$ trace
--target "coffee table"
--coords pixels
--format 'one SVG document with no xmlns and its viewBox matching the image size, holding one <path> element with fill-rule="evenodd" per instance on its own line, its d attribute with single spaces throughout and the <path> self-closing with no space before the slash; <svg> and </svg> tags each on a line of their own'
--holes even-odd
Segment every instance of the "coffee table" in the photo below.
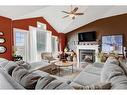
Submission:
<svg viewBox="0 0 127 95">
<path fill-rule="evenodd" d="M 59 61 L 54 64 L 58 67 L 59 74 L 60 76 L 60 68 L 63 67 L 70 67 L 71 65 L 72 69 L 72 74 L 73 72 L 73 66 L 74 62 L 68 62 L 70 61 L 65 62 Z"/>
</svg>

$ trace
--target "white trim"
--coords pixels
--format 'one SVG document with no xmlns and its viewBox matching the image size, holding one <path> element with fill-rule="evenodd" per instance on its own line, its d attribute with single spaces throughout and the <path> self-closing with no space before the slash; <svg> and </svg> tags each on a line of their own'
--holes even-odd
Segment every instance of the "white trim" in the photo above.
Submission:
<svg viewBox="0 0 127 95">
<path fill-rule="evenodd" d="M 15 33 L 18 32 L 22 32 L 26 33 L 25 37 L 26 35 L 25 39 L 26 37 L 25 48 L 26 46 L 25 51 L 25 59 L 24 57 L 25 60 L 23 61 L 28 61 L 29 55 L 29 43 L 28 45 L 29 41 L 28 38 L 29 40 L 28 35 L 29 31 L 21 29 L 15 28 L 13 28 L 13 34 L 14 44 L 14 48 L 16 45 L 16 41 L 15 43 L 16 39 L 15 40 L 16 36 Z"/>
<path fill-rule="evenodd" d="M 16 31 L 28 32 L 30 31 L 22 29 L 17 28 L 13 28 L 13 32 Z"/>
<path fill-rule="evenodd" d="M 38 26 L 39 25 L 44 25 L 44 30 L 47 30 L 47 28 L 46 24 L 38 21 L 37 20 L 37 28 L 41 28 L 39 27 Z"/>
<path fill-rule="evenodd" d="M 80 49 L 89 50 L 95 50 L 95 62 L 99 61 L 98 60 L 98 55 L 97 57 L 98 53 L 98 45 L 78 45 L 75 47 L 77 47 L 76 51 L 77 55 L 77 67 L 81 68 L 80 67 L 79 56 L 79 51 Z"/>
</svg>

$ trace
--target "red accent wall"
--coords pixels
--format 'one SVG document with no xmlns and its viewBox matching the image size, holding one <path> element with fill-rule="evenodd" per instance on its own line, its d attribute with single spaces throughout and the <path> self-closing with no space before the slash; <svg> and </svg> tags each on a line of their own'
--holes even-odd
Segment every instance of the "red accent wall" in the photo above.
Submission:
<svg viewBox="0 0 127 95">
<path fill-rule="evenodd" d="M 13 20 L 13 28 L 17 28 L 25 30 L 29 30 L 29 26 L 33 26 L 36 27 L 37 26 L 36 19 L 34 18 L 30 18 L 26 19 L 22 19 L 18 20 Z"/>
<path fill-rule="evenodd" d="M 0 44 L 1 45 L 5 46 L 7 49 L 7 51 L 5 53 L 1 54 L 0 55 L 1 58 L 5 58 L 9 60 L 12 60 L 12 51 L 13 53 L 12 47 L 14 43 L 13 42 L 13 28 L 17 28 L 25 30 L 29 30 L 29 26 L 32 26 L 37 27 L 37 21 L 40 22 L 45 23 L 47 26 L 47 30 L 52 31 L 52 33 L 54 36 L 58 36 L 59 39 L 61 39 L 59 44 L 61 45 L 61 50 L 63 51 L 65 47 L 66 41 L 66 39 L 65 34 L 61 33 L 57 33 L 59 32 L 57 31 L 51 26 L 49 22 L 46 21 L 43 17 L 31 18 L 17 20 L 13 20 L 13 22 L 11 19 L 4 17 L 0 16 L 0 31 L 3 32 L 4 32 L 4 36 L 0 36 L 0 37 L 4 37 L 6 40 L 7 41 L 3 44 Z"/>
<path fill-rule="evenodd" d="M 29 30 L 29 26 L 32 26 L 37 27 L 37 21 L 43 23 L 45 23 L 47 26 L 47 30 L 52 31 L 52 33 L 54 36 L 58 36 L 58 31 L 55 30 L 49 23 L 50 22 L 48 22 L 42 17 L 38 17 L 34 18 L 23 19 L 17 20 L 13 20 L 13 28 L 19 28 L 20 29 Z"/>
<path fill-rule="evenodd" d="M 5 58 L 9 60 L 12 60 L 12 38 L 13 40 L 12 35 L 12 20 L 8 18 L 0 16 L 0 31 L 4 33 L 4 35 L 2 36 L 0 36 L 1 37 L 5 38 L 6 42 L 2 44 L 0 44 L 1 45 L 5 46 L 7 49 L 7 51 L 5 53 L 1 54 L 0 53 L 0 58 Z"/>
<path fill-rule="evenodd" d="M 43 23 L 45 23 L 47 26 L 47 30 L 52 31 L 52 35 L 57 36 L 58 36 L 58 38 L 62 40 L 60 41 L 59 45 L 61 45 L 61 50 L 63 51 L 65 47 L 66 39 L 65 34 L 64 33 L 60 33 L 53 28 L 48 21 L 47 21 L 42 17 L 37 17 L 35 18 L 30 18 L 17 20 L 13 20 L 13 28 L 17 28 L 27 30 L 29 30 L 29 26 L 32 26 L 37 27 L 37 21 Z"/>
<path fill-rule="evenodd" d="M 66 45 L 66 41 L 67 43 L 66 38 L 66 37 L 64 33 L 59 33 L 59 47 L 61 47 L 61 52 L 62 50 L 63 52 Z"/>
</svg>

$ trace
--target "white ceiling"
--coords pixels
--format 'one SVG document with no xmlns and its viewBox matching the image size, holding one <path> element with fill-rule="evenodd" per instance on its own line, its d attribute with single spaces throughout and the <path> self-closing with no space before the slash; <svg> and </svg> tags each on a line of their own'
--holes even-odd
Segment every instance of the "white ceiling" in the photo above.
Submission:
<svg viewBox="0 0 127 95">
<path fill-rule="evenodd" d="M 94 21 L 98 19 L 99 19 L 116 15 L 127 13 L 127 6 L 79 6 L 78 4 L 79 10 L 76 12 L 84 12 L 84 14 L 85 15 L 76 17 L 76 19 L 72 20 L 72 19 L 68 17 L 69 18 L 61 18 L 67 14 L 60 12 L 63 11 L 70 11 L 70 6 L 59 6 L 55 5 L 57 6 L 0 6 L 0 15 L 3 16 L 13 19 L 13 20 L 18 19 L 28 18 L 42 16 L 59 32 L 61 32 L 66 33 L 71 31 L 82 26 Z M 77 6 L 72 6 L 75 7 Z"/>
</svg>

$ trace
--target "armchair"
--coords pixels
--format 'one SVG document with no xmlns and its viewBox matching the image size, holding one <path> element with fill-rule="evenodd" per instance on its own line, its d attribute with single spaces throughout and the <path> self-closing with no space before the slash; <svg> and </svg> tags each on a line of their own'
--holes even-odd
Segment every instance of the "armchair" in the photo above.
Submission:
<svg viewBox="0 0 127 95">
<path fill-rule="evenodd" d="M 54 55 L 50 52 L 43 52 L 42 54 L 41 52 L 41 57 L 43 61 L 48 61 L 46 62 L 50 63 L 51 67 L 50 65 L 51 68 L 50 69 L 51 73 L 53 73 L 53 71 L 57 69 L 56 65 L 54 63 L 60 60 L 58 59 L 60 58 L 56 58 L 52 56 Z"/>
</svg>

